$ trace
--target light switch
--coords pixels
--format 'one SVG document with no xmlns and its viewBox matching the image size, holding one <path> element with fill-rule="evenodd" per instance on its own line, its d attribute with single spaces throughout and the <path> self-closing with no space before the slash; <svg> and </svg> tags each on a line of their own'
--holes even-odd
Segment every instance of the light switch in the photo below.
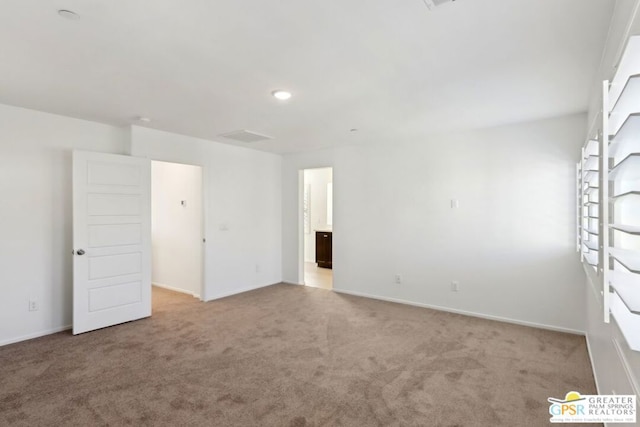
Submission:
<svg viewBox="0 0 640 427">
<path fill-rule="evenodd" d="M 451 208 L 459 208 L 459 200 L 457 199 L 451 199 Z"/>
</svg>

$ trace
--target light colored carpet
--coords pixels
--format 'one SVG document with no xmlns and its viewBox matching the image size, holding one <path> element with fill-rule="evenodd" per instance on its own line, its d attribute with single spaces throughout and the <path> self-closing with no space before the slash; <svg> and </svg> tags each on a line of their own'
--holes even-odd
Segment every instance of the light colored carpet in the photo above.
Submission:
<svg viewBox="0 0 640 427">
<path fill-rule="evenodd" d="M 61 333 L 0 348 L 0 425 L 39 426 L 147 425 L 276 426 L 547 426 L 549 418 L 547 396 L 561 397 L 573 389 L 584 394 L 596 393 L 583 337 L 547 331 L 333 293 L 325 290 L 285 285 L 276 285 L 206 304 L 164 289 L 154 289 L 154 317 L 77 336 Z"/>
</svg>

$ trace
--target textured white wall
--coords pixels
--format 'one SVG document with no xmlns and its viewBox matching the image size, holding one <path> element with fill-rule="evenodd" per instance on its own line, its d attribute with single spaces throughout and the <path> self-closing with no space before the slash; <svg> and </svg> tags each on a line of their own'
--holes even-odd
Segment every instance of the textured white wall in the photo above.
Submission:
<svg viewBox="0 0 640 427">
<path fill-rule="evenodd" d="M 131 138 L 131 155 L 157 160 L 203 166 L 205 195 L 205 234 L 207 242 L 205 246 L 205 285 L 203 299 L 209 300 L 280 282 L 282 278 L 281 269 L 281 190 L 281 156 L 190 137 L 133 126 Z"/>
<path fill-rule="evenodd" d="M 72 324 L 72 225 L 71 152 L 75 149 L 119 154 L 123 152 L 127 138 L 127 130 L 105 125 L 31 110 L 0 105 L 0 345 L 61 330 Z M 36 300 L 39 306 L 38 311 L 28 312 L 29 298 Z"/>
<path fill-rule="evenodd" d="M 585 136 L 586 115 L 575 115 L 566 117 L 457 134 L 442 135 L 412 144 L 364 145 L 285 156 L 283 171 L 283 276 L 287 282 L 300 283 L 299 251 L 298 171 L 310 167 L 333 166 L 334 186 L 334 225 L 333 258 L 334 290 L 403 301 L 567 330 L 584 331 L 584 297 L 581 266 L 575 252 L 575 203 L 574 188 L 575 156 Z M 451 280 L 460 281 L 460 292 L 450 291 Z M 393 284 L 395 274 L 402 275 L 403 284 Z M 459 199 L 459 208 L 451 209 L 451 199 Z"/>
<path fill-rule="evenodd" d="M 152 250 L 153 254 L 152 271 L 152 282 L 157 285 L 177 290 L 200 297 L 202 286 L 203 252 L 203 203 L 202 168 L 197 166 L 154 161 L 152 165 Z M 180 203 L 185 200 L 185 207 Z"/>
</svg>

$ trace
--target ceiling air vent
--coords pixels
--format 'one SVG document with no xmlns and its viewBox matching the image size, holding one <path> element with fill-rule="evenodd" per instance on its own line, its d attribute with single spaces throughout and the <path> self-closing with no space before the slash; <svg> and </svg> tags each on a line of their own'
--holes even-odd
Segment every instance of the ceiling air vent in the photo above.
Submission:
<svg viewBox="0 0 640 427">
<path fill-rule="evenodd" d="M 251 143 L 266 140 L 273 139 L 272 137 L 255 132 L 250 131 L 246 130 L 240 130 L 218 135 L 220 136 L 229 139 L 247 143 Z"/>
<path fill-rule="evenodd" d="M 455 1 L 456 0 L 423 0 L 426 6 L 431 10 L 436 7 L 441 5 Z"/>
</svg>

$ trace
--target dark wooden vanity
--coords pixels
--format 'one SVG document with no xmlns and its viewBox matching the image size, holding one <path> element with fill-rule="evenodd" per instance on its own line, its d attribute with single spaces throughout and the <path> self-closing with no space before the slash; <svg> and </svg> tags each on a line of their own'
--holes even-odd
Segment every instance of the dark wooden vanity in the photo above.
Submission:
<svg viewBox="0 0 640 427">
<path fill-rule="evenodd" d="M 316 246 L 316 262 L 318 267 L 327 268 L 332 268 L 332 231 L 316 231 L 315 248 Z"/>
</svg>

